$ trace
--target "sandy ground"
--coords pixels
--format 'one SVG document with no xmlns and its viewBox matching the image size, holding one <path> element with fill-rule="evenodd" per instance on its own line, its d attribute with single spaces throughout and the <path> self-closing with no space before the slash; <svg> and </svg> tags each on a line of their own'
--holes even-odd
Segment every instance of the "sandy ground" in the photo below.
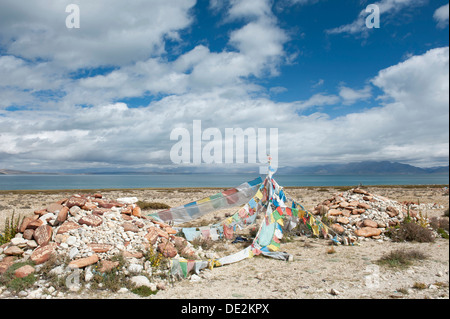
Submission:
<svg viewBox="0 0 450 319">
<path fill-rule="evenodd" d="M 222 267 L 203 271 L 197 280 L 183 280 L 167 285 L 166 289 L 148 298 L 155 299 L 213 299 L 217 298 L 226 299 L 278 298 L 287 299 L 350 299 L 433 298 L 449 298 L 449 240 L 439 239 L 432 243 L 403 243 L 379 242 L 372 240 L 364 241 L 356 246 L 339 246 L 334 248 L 335 252 L 330 254 L 329 241 L 305 237 L 295 237 L 280 247 L 294 256 L 293 262 L 285 262 L 260 256 Z M 0 226 L 3 230 L 4 219 L 14 211 L 23 216 L 31 215 L 36 210 L 76 193 L 72 191 L 50 192 L 46 191 L 20 192 L 1 191 L 0 196 Z M 134 196 L 148 202 L 163 202 L 173 207 L 217 193 L 218 189 L 140 189 L 138 190 L 126 190 L 102 191 L 103 197 L 114 198 Z M 449 196 L 443 194 L 442 188 L 422 187 L 367 187 L 367 191 L 399 201 L 411 201 L 423 203 L 436 203 L 444 207 L 427 211 L 429 217 L 437 216 L 442 217 L 444 212 L 449 206 Z M 341 191 L 338 187 L 320 188 L 286 188 L 287 193 L 309 210 L 324 200 Z M 427 255 L 427 259 L 414 262 L 412 266 L 402 269 L 378 266 L 377 259 L 396 249 L 421 251 Z M 67 298 L 141 298 L 133 293 L 103 293 L 86 293 L 67 295 Z M 235 209 L 205 216 L 195 225 L 199 226 L 220 220 L 228 214 L 234 213 Z M 221 243 L 220 254 L 228 254 L 241 250 L 240 244 Z M 418 283 L 426 284 L 424 289 L 413 288 Z"/>
</svg>

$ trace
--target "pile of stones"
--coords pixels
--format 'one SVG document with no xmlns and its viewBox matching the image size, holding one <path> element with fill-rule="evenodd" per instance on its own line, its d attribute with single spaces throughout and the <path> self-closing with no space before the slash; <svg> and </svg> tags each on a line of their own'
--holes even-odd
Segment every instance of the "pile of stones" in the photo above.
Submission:
<svg viewBox="0 0 450 319">
<path fill-rule="evenodd" d="M 324 217 L 331 223 L 331 227 L 334 232 L 339 235 L 338 238 L 344 244 L 350 244 L 365 239 L 388 240 L 388 238 L 384 235 L 388 227 L 396 226 L 404 220 L 408 213 L 408 206 L 398 202 L 379 195 L 369 193 L 368 191 L 358 188 L 341 193 L 335 195 L 315 207 L 313 213 Z M 417 211 L 413 210 L 409 210 L 410 216 L 417 218 Z"/>
<path fill-rule="evenodd" d="M 183 257 L 193 259 L 208 257 L 201 249 L 196 249 L 184 238 L 176 236 L 177 231 L 168 225 L 143 215 L 140 207 L 136 205 L 137 198 L 106 199 L 100 194 L 78 194 L 54 203 L 42 209 L 34 211 L 33 215 L 24 218 L 15 237 L 10 242 L 0 246 L 0 275 L 4 273 L 15 263 L 31 260 L 33 265 L 27 265 L 15 270 L 15 277 L 25 277 L 33 273 L 38 274 L 40 269 L 52 256 L 54 260 L 65 260 L 67 264 L 59 264 L 55 263 L 50 271 L 62 276 L 67 276 L 72 270 L 77 269 L 82 272 L 86 281 L 91 279 L 94 265 L 97 272 L 102 273 L 117 269 L 119 262 L 113 257 L 120 255 L 127 260 L 127 268 L 118 270 L 130 275 L 130 280 L 135 280 L 156 289 L 155 284 L 150 281 L 155 270 L 148 257 L 150 255 L 171 258 Z M 169 269 L 158 269 L 162 272 Z M 54 258 L 59 256 L 63 258 Z"/>
</svg>

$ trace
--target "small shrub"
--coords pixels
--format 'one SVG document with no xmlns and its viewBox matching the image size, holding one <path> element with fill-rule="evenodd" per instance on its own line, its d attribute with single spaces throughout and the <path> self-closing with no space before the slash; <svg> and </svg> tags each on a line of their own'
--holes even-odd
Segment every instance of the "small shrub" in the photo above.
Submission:
<svg viewBox="0 0 450 319">
<path fill-rule="evenodd" d="M 92 288 L 97 289 L 105 290 L 109 290 L 113 292 L 117 292 L 120 288 L 125 287 L 127 288 L 130 287 L 130 282 L 125 274 L 114 269 L 108 272 L 102 273 L 95 271 L 92 282 Z"/>
<path fill-rule="evenodd" d="M 433 233 L 430 229 L 421 226 L 413 222 L 409 222 L 407 223 L 403 223 L 397 228 L 392 228 L 388 233 L 391 237 L 394 242 L 413 241 L 422 242 L 420 243 L 429 242 L 434 242 L 435 238 Z"/>
<path fill-rule="evenodd" d="M 195 238 L 195 239 L 191 241 L 192 245 L 196 248 L 200 247 L 204 250 L 208 250 L 211 249 L 214 245 L 214 241 L 209 238 L 206 239 L 201 236 L 199 236 Z"/>
<path fill-rule="evenodd" d="M 441 237 L 445 239 L 449 239 L 449 235 L 447 231 L 446 232 L 443 228 L 439 228 L 438 227 L 437 232 Z"/>
<path fill-rule="evenodd" d="M 1 235 L 0 233 L 0 245 L 7 243 L 12 239 L 13 239 L 18 232 L 18 229 L 22 221 L 22 217 L 19 215 L 15 220 L 14 217 L 15 212 L 13 212 L 11 218 L 7 217 L 5 220 L 4 230 L 3 231 Z"/>
<path fill-rule="evenodd" d="M 442 238 L 449 239 L 449 233 L 448 235 L 449 229 L 449 222 L 448 218 L 444 218 L 434 217 L 430 219 L 430 225 L 433 229 L 437 231 L 437 232 Z"/>
<path fill-rule="evenodd" d="M 392 267 L 406 267 L 412 264 L 413 260 L 423 260 L 427 258 L 427 256 L 421 252 L 417 250 L 403 251 L 405 250 L 395 250 L 384 256 L 379 259 L 378 263 L 381 265 L 386 265 Z"/>
<path fill-rule="evenodd" d="M 131 290 L 134 294 L 136 294 L 142 297 L 147 297 L 151 295 L 153 295 L 157 293 L 157 289 L 156 291 L 152 291 L 151 288 L 150 288 L 146 286 L 142 286 L 135 288 Z"/>
<path fill-rule="evenodd" d="M 153 202 L 138 201 L 136 204 L 143 210 L 154 209 L 169 209 L 172 208 L 168 205 L 163 203 Z"/>
<path fill-rule="evenodd" d="M 37 279 L 37 274 L 31 274 L 23 278 L 17 278 L 14 273 L 19 268 L 26 265 L 35 265 L 30 261 L 26 262 L 19 262 L 14 264 L 10 267 L 8 269 L 0 278 L 0 285 L 4 285 L 5 287 L 14 291 L 17 293 L 21 291 L 25 290 L 33 286 Z"/>
<path fill-rule="evenodd" d="M 427 288 L 427 285 L 424 283 L 420 282 L 416 282 L 414 283 L 412 288 L 417 289 L 418 289 L 422 290 Z"/>
<path fill-rule="evenodd" d="M 405 295 L 408 295 L 409 294 L 408 289 L 404 288 L 399 288 L 397 291 Z"/>
<path fill-rule="evenodd" d="M 155 252 L 155 251 L 151 245 L 148 250 L 144 254 L 145 259 L 149 261 L 150 262 L 153 269 L 158 269 L 162 267 L 163 261 L 165 258 L 162 253 L 158 252 Z"/>
</svg>

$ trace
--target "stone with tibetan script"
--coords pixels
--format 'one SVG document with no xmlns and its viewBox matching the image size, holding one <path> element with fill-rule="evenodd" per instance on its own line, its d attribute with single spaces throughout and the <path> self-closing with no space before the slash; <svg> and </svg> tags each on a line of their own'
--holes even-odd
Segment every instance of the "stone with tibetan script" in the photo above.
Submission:
<svg viewBox="0 0 450 319">
<path fill-rule="evenodd" d="M 176 256 L 178 253 L 176 249 L 173 244 L 169 241 L 165 239 L 163 239 L 161 243 L 158 246 L 158 251 L 162 253 L 164 257 L 168 258 L 172 258 Z"/>
<path fill-rule="evenodd" d="M 108 251 L 113 248 L 113 246 L 109 244 L 102 244 L 96 243 L 92 243 L 88 245 L 90 249 L 96 253 L 104 253 Z"/>
<path fill-rule="evenodd" d="M 19 228 L 19 232 L 23 233 L 27 228 L 28 224 L 32 222 L 34 219 L 31 217 L 25 217 L 22 222 L 20 227 Z"/>
<path fill-rule="evenodd" d="M 343 234 L 345 230 L 346 229 L 342 226 L 338 224 L 333 224 L 330 226 L 332 230 L 333 230 L 337 233 L 339 234 Z"/>
<path fill-rule="evenodd" d="M 123 227 L 125 232 L 129 231 L 134 232 L 139 232 L 139 227 L 129 222 L 125 222 L 122 224 L 122 228 Z"/>
<path fill-rule="evenodd" d="M 57 216 L 56 220 L 58 224 L 61 224 L 66 221 L 67 217 L 68 217 L 69 209 L 69 208 L 65 206 L 63 207 L 62 207 Z"/>
<path fill-rule="evenodd" d="M 148 229 L 148 233 L 143 237 L 146 238 L 153 246 L 157 241 L 159 236 L 158 235 L 157 228 L 155 227 L 151 227 Z"/>
<path fill-rule="evenodd" d="M 47 245 L 36 248 L 31 255 L 30 258 L 35 264 L 41 264 L 48 260 L 54 252 L 54 251 L 57 246 L 57 244 L 52 242 Z"/>
<path fill-rule="evenodd" d="M 342 215 L 342 211 L 335 209 L 331 209 L 328 211 L 328 215 L 331 216 L 337 216 Z"/>
<path fill-rule="evenodd" d="M 132 213 L 133 216 L 140 217 L 142 216 L 141 209 L 139 206 L 135 206 L 137 207 L 133 208 Z"/>
<path fill-rule="evenodd" d="M 78 223 L 81 225 L 86 224 L 84 225 L 96 227 L 102 224 L 103 220 L 100 216 L 96 215 L 87 215 L 78 220 Z"/>
<path fill-rule="evenodd" d="M 43 246 L 49 243 L 50 240 L 52 235 L 52 227 L 48 225 L 43 225 L 37 228 L 36 228 L 33 234 L 33 237 L 38 245 Z"/>
<path fill-rule="evenodd" d="M 362 237 L 367 237 L 378 236 L 381 234 L 382 230 L 378 228 L 366 227 L 362 227 L 364 228 L 358 229 L 354 232 L 357 236 Z"/>
<path fill-rule="evenodd" d="M 97 263 L 99 260 L 99 258 L 97 254 L 94 254 L 90 256 L 89 257 L 77 259 L 70 262 L 68 266 L 68 267 L 73 268 L 83 268 L 90 265 Z"/>
<path fill-rule="evenodd" d="M 363 226 L 366 227 L 378 228 L 378 223 L 372 220 L 368 219 L 367 219 L 363 221 Z"/>
<path fill-rule="evenodd" d="M 60 226 L 57 232 L 57 234 L 62 234 L 70 231 L 71 230 L 76 229 L 81 227 L 80 225 L 72 221 L 66 221 Z"/>
<path fill-rule="evenodd" d="M 18 278 L 22 278 L 26 277 L 31 274 L 35 272 L 35 268 L 29 265 L 25 265 L 15 270 L 14 275 Z"/>
<path fill-rule="evenodd" d="M 70 208 L 74 206 L 82 207 L 86 204 L 87 200 L 86 198 L 79 197 L 73 196 L 69 198 L 66 203 L 66 206 Z"/>
</svg>

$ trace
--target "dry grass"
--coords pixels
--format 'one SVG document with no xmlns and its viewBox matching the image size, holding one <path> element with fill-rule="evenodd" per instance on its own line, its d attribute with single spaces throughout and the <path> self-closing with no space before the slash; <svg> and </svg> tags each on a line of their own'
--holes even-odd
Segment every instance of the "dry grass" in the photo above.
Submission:
<svg viewBox="0 0 450 319">
<path fill-rule="evenodd" d="M 377 262 L 381 265 L 386 265 L 392 267 L 400 267 L 400 268 L 409 266 L 416 260 L 423 260 L 427 258 L 425 254 L 420 251 L 416 250 L 411 250 L 407 251 L 403 250 L 395 250 L 380 258 Z"/>
<path fill-rule="evenodd" d="M 435 238 L 434 234 L 431 230 L 416 223 L 411 222 L 401 224 L 398 228 L 394 228 L 390 230 L 389 234 L 394 242 L 414 241 L 422 243 L 430 242 L 434 242 Z"/>
<path fill-rule="evenodd" d="M 136 203 L 142 210 L 159 209 L 168 209 L 172 208 L 168 205 L 163 203 L 155 202 L 151 202 L 139 201 Z"/>
</svg>

